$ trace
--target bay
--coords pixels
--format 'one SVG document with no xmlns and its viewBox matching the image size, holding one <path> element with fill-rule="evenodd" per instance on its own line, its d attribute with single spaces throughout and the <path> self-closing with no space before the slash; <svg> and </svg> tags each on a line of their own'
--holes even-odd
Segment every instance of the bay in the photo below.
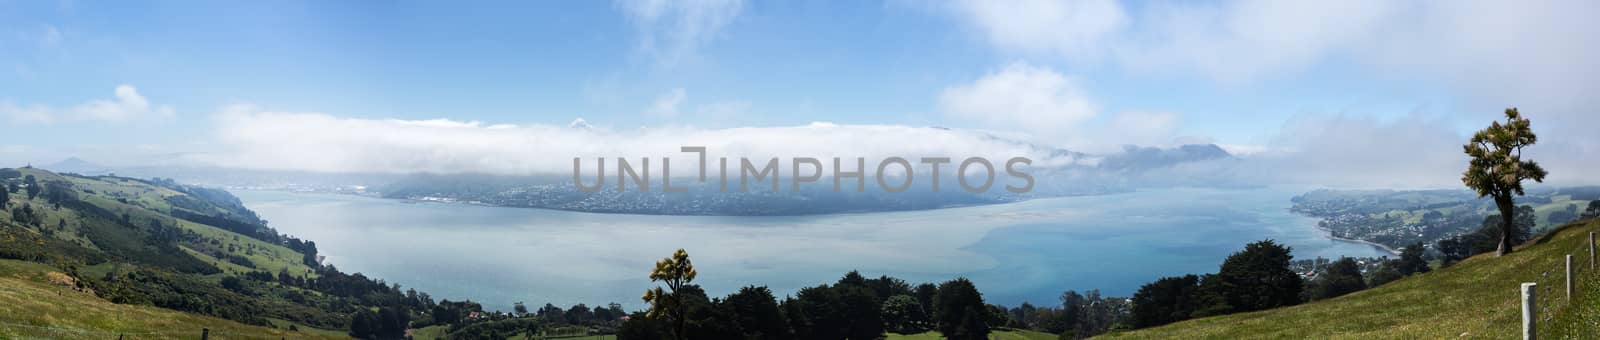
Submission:
<svg viewBox="0 0 1600 340">
<path fill-rule="evenodd" d="M 769 285 L 780 297 L 802 288 L 835 281 L 851 269 L 872 277 L 889 274 L 915 283 L 944 281 L 961 275 L 973 280 L 989 303 L 1055 305 L 1062 291 L 1099 289 L 1107 296 L 1128 296 L 1144 283 L 1165 276 L 1214 272 L 1223 258 L 1255 240 L 1272 239 L 1291 246 L 1297 258 L 1389 255 L 1370 245 L 1332 240 L 1315 228 L 1316 220 L 1288 212 L 1294 191 L 1281 189 L 1207 189 L 1179 188 L 1096 196 L 1045 198 L 1007 204 L 917 211 L 825 215 L 749 217 L 624 215 L 408 201 L 348 195 L 245 190 L 231 191 L 280 232 L 316 242 L 328 262 L 347 272 L 356 272 L 427 292 L 438 299 L 479 301 L 489 309 L 509 310 L 513 302 L 556 305 L 621 303 L 631 309 L 643 307 L 638 295 L 653 285 L 646 277 L 655 262 L 679 248 L 686 249 L 699 272 L 698 282 L 713 296 L 722 296 L 744 285 Z"/>
</svg>

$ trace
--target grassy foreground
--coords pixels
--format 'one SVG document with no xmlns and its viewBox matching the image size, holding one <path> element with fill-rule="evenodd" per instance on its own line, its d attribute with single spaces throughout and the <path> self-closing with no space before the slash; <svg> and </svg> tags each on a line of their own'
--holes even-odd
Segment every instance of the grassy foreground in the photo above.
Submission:
<svg viewBox="0 0 1600 340">
<path fill-rule="evenodd" d="M 989 339 L 1004 340 L 1052 340 L 1059 339 L 1057 335 L 1027 330 L 993 330 L 989 335 Z M 934 340 L 943 339 L 942 335 L 936 331 L 916 334 L 907 334 L 887 333 L 887 339 L 892 340 Z"/>
<path fill-rule="evenodd" d="M 116 304 L 101 299 L 88 292 L 82 292 L 51 282 L 64 278 L 50 266 L 38 263 L 10 260 L 0 260 L 0 300 L 8 303 L 0 303 L 0 339 L 116 339 L 120 334 L 126 339 L 144 339 L 199 338 L 202 328 L 210 329 L 210 339 L 306 339 L 335 338 L 307 332 L 299 332 L 247 325 L 227 320 L 153 307 Z"/>
<path fill-rule="evenodd" d="M 1600 333 L 1600 275 L 1589 269 L 1588 233 L 1600 231 L 1600 219 L 1565 225 L 1540 239 L 1532 241 L 1505 257 L 1483 254 L 1441 270 L 1413 276 L 1375 288 L 1332 299 L 1278 309 L 1190 320 L 1153 328 L 1104 335 L 1113 339 L 1182 338 L 1186 339 L 1297 338 L 1370 339 L 1377 338 L 1433 339 L 1444 338 L 1475 338 L 1508 339 L 1521 337 L 1520 283 L 1537 282 L 1538 337 L 1555 339 L 1588 338 Z M 1565 297 L 1564 262 L 1567 254 L 1574 256 L 1574 295 L 1570 301 Z"/>
</svg>

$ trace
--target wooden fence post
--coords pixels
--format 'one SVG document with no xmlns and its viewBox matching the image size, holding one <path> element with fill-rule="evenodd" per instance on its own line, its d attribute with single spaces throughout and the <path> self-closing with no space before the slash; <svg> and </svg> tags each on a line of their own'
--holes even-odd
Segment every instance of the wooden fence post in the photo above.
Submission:
<svg viewBox="0 0 1600 340">
<path fill-rule="evenodd" d="M 208 340 L 209 336 L 209 329 L 207 328 L 203 328 L 202 331 L 202 335 L 201 339 L 204 340 Z M 1525 320 L 1526 318 L 1526 311 L 1525 313 Z"/>
<path fill-rule="evenodd" d="M 1589 232 L 1589 254 L 1591 266 L 1591 271 L 1596 270 L 1596 245 L 1595 240 L 1596 232 Z"/>
<path fill-rule="evenodd" d="M 1528 340 L 1536 340 L 1535 328 L 1536 311 L 1536 301 L 1535 303 L 1537 283 L 1529 282 L 1521 283 L 1522 311 L 1522 327 L 1523 339 Z"/>
</svg>

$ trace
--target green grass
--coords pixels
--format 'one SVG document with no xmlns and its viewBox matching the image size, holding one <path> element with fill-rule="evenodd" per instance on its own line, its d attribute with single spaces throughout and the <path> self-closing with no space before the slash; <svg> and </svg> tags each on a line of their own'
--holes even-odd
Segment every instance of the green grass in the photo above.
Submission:
<svg viewBox="0 0 1600 340">
<path fill-rule="evenodd" d="M 1332 299 L 1272 310 L 1196 319 L 1148 329 L 1110 334 L 1105 338 L 1160 339 L 1314 338 L 1355 339 L 1385 338 L 1432 339 L 1457 337 L 1503 339 L 1520 337 L 1520 282 L 1537 282 L 1539 286 L 1537 302 L 1541 310 L 1538 330 L 1541 338 L 1581 338 L 1600 333 L 1600 275 L 1588 269 L 1588 232 L 1600 231 L 1600 219 L 1566 225 L 1504 257 L 1485 254 L 1471 258 L 1449 268 L 1413 276 L 1379 287 Z M 1563 262 L 1566 254 L 1574 255 L 1576 290 L 1571 302 L 1564 297 Z"/>
<path fill-rule="evenodd" d="M 318 328 L 286 320 L 274 318 L 267 318 L 276 328 L 288 330 L 291 325 L 295 327 L 296 331 L 290 331 L 332 338 L 339 338 L 348 337 L 348 332 L 344 330 L 335 330 Z"/>
<path fill-rule="evenodd" d="M 288 330 L 246 325 L 231 321 L 153 307 L 115 304 L 101 299 L 89 293 L 50 283 L 46 276 L 55 268 L 38 263 L 9 260 L 0 260 L 0 300 L 7 303 L 0 303 L 0 339 L 51 339 L 74 338 L 113 339 L 126 334 L 128 339 L 167 338 L 198 338 L 202 329 L 210 329 L 210 339 L 260 339 L 264 338 L 327 339 L 340 337 L 308 332 L 292 332 Z"/>
<path fill-rule="evenodd" d="M 428 340 L 443 339 L 446 334 L 447 334 L 449 327 L 445 325 L 436 325 L 415 329 L 412 334 L 414 340 Z"/>
<path fill-rule="evenodd" d="M 1059 339 L 1057 335 L 1034 331 L 1026 330 L 994 330 L 989 335 L 989 339 L 1008 340 L 1052 340 Z M 909 334 L 887 333 L 887 339 L 894 340 L 934 340 L 943 339 L 943 335 L 936 331 L 914 334 Z"/>
</svg>

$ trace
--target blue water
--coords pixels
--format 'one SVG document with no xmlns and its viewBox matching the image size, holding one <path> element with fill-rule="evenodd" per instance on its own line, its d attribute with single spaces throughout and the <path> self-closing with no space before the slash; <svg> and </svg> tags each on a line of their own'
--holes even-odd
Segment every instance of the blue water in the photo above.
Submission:
<svg viewBox="0 0 1600 340">
<path fill-rule="evenodd" d="M 1296 258 L 1388 255 L 1372 246 L 1330 240 L 1314 228 L 1315 220 L 1288 212 L 1293 190 L 1166 189 L 1113 195 L 1042 199 L 1010 204 L 922 211 L 810 216 L 754 217 L 664 216 L 604 214 L 416 202 L 341 195 L 238 190 L 233 192 L 281 232 L 316 241 L 322 253 L 343 271 L 363 273 L 431 293 L 437 299 L 471 299 L 506 311 L 513 302 L 593 305 L 614 302 L 638 309 L 640 293 L 651 285 L 646 277 L 654 262 L 680 247 L 688 250 L 700 274 L 698 281 L 713 295 L 724 295 L 745 284 L 770 285 L 781 296 L 803 287 L 832 282 L 853 268 L 871 276 L 887 274 L 914 282 L 930 282 L 965 276 L 973 280 L 991 303 L 1014 305 L 1024 301 L 1053 305 L 1062 291 L 1097 289 L 1108 295 L 1129 295 L 1143 283 L 1165 276 L 1215 271 L 1221 260 L 1250 241 L 1272 238 L 1293 247 Z"/>
</svg>

